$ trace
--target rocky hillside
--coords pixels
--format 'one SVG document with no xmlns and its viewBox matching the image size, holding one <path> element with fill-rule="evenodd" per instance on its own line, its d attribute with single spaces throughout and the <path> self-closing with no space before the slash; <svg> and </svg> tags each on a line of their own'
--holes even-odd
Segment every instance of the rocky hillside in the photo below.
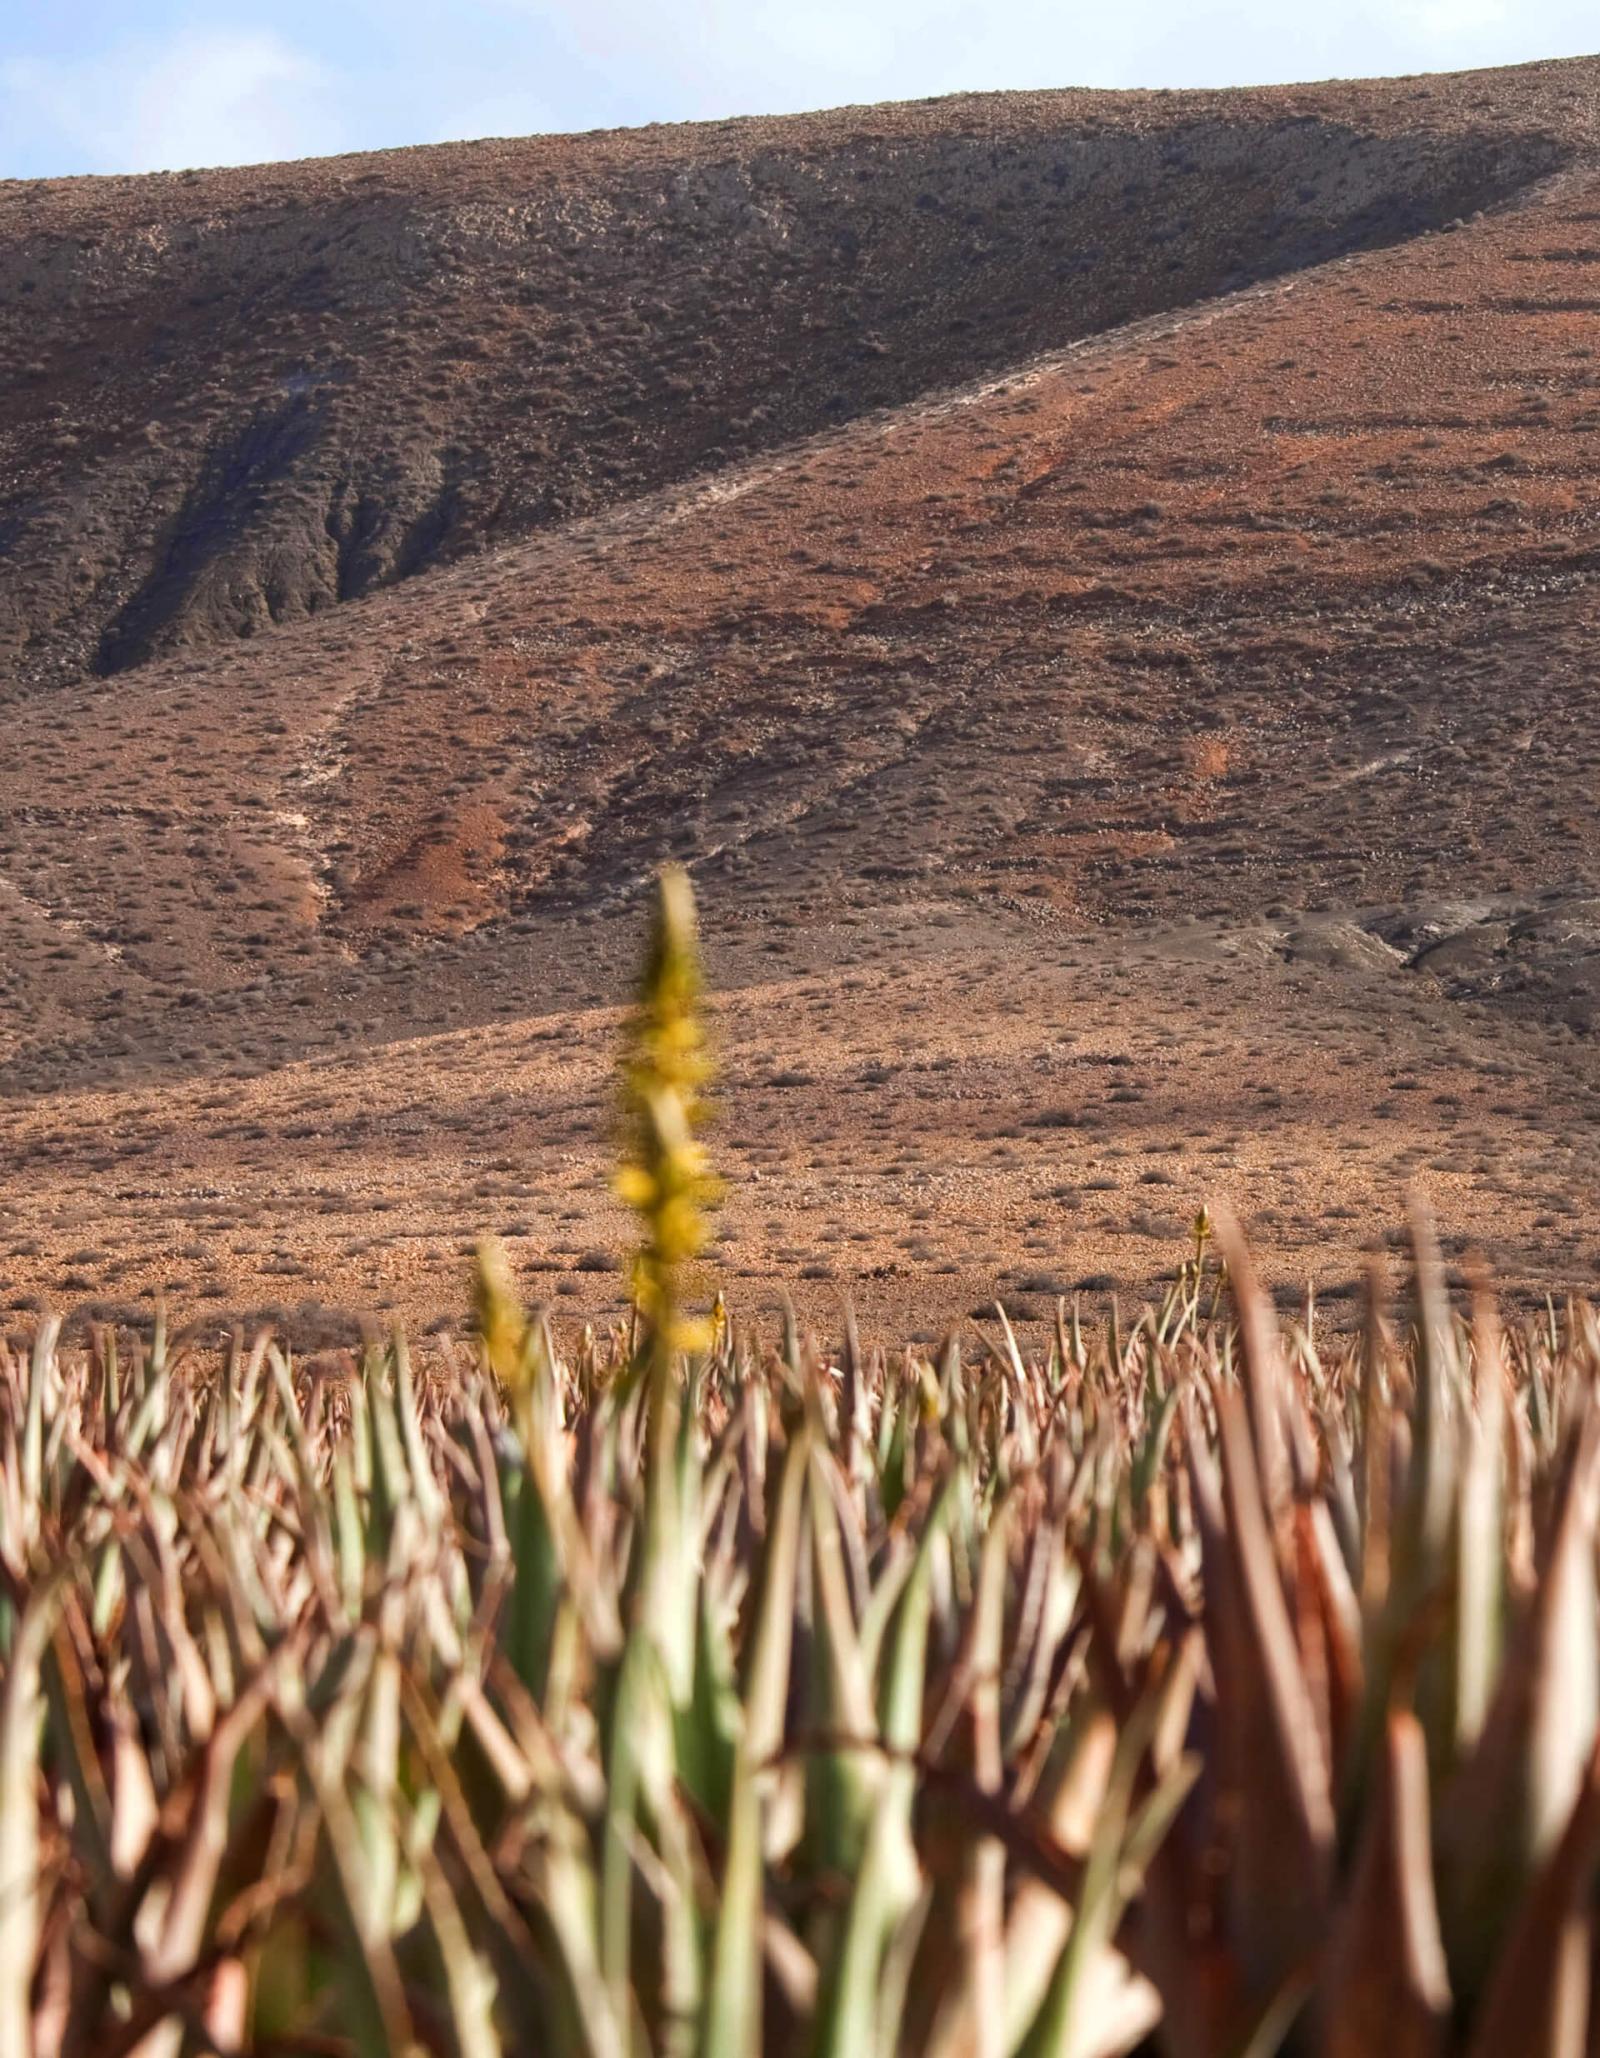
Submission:
<svg viewBox="0 0 1600 2058">
<path fill-rule="evenodd" d="M 525 535 L 1132 320 L 1409 235 L 1502 202 L 1572 154 L 1571 122 L 1560 92 L 1468 101 L 1440 120 L 1406 88 L 1366 95 L 995 96 L 811 118 L 423 150 L 260 170 L 0 186 L 0 652 L 22 680 L 123 671 L 162 654 L 291 621 L 468 552 Z"/>
<path fill-rule="evenodd" d="M 652 867 L 676 855 L 696 874 L 722 1006 L 724 1157 L 737 1177 L 723 1257 L 754 1296 L 778 1279 L 884 1316 L 976 1306 L 998 1277 L 1022 1307 L 1081 1280 L 1149 1282 L 1205 1193 L 1228 1195 L 1284 1263 L 1344 1291 L 1405 1178 L 1425 1180 L 1453 1254 L 1486 1246 L 1511 1287 L 1532 1292 L 1600 1265 L 1587 1130 L 1600 1110 L 1600 739 L 1594 689 L 1600 537 L 1600 62 L 1450 78 L 1235 95 L 1007 95 L 706 128 L 478 145 L 251 171 L 0 188 L 0 709 L 0 1150 L 0 1301 L 167 1286 L 211 1312 L 308 1299 L 334 1274 L 425 1318 L 457 1304 L 464 1229 L 501 1227 L 542 1289 L 593 1311 L 614 1305 L 609 1057 Z"/>
</svg>

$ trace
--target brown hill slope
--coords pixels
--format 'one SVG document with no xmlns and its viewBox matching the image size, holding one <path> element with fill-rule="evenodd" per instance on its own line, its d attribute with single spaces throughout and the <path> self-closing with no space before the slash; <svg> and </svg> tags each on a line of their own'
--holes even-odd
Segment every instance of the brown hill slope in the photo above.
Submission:
<svg viewBox="0 0 1600 2058">
<path fill-rule="evenodd" d="M 965 1306 L 999 1273 L 1025 1303 L 1091 1272 L 1147 1279 L 1200 1192 L 1230 1188 L 1287 1259 L 1343 1281 L 1360 1237 L 1393 1211 L 1396 1175 L 1426 1173 L 1455 1240 L 1490 1243 L 1506 1276 L 1532 1286 L 1600 1259 L 1586 1240 L 1600 950 L 1592 667 L 1600 174 L 1592 123 L 1597 64 L 1448 79 L 1235 96 L 1011 96 L 699 130 L 484 146 L 191 178 L 0 188 L 0 258 L 33 382 L 8 427 L 0 617 L 13 641 L 0 780 L 0 1132 L 18 1165 L 0 1270 L 16 1296 L 173 1280 L 212 1305 L 301 1296 L 341 1261 L 361 1294 L 431 1311 L 454 1300 L 460 1229 L 488 1218 L 577 1302 L 605 1304 L 617 1225 L 593 1193 L 606 1142 L 604 1058 L 650 868 L 669 851 L 695 864 L 723 990 L 732 1270 L 861 1279 L 869 1309 Z"/>
<path fill-rule="evenodd" d="M 426 150 L 279 168 L 0 187 L 0 349 L 6 546 L 18 569 L 0 625 L 27 673 L 63 666 L 118 672 L 161 652 L 294 619 L 487 543 L 502 541 L 1133 318 L 1410 233 L 1503 198 L 1566 157 L 1571 123 L 1560 91 L 1532 89 L 1430 118 L 1408 88 L 1258 97 L 998 96 L 796 119 Z"/>
</svg>

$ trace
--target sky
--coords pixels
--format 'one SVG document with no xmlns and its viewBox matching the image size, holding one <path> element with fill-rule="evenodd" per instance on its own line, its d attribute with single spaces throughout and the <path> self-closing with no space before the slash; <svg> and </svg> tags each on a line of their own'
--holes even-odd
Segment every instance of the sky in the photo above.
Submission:
<svg viewBox="0 0 1600 2058">
<path fill-rule="evenodd" d="M 0 0 L 0 176 L 29 177 L 242 163 L 454 139 L 787 111 L 985 88 L 1060 86 L 1215 86 L 1454 69 L 1583 54 L 1600 48 L 1600 18 L 1592 0 L 1039 0 L 279 0 L 271 7 L 189 0 Z"/>
</svg>

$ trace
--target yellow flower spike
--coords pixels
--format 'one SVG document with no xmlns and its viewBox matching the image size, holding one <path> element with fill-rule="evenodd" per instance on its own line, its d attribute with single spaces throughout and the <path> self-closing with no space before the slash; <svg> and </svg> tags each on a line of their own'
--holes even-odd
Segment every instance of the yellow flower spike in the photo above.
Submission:
<svg viewBox="0 0 1600 2058">
<path fill-rule="evenodd" d="M 615 1174 L 613 1184 L 617 1196 L 633 1209 L 646 1212 L 655 1202 L 657 1195 L 656 1183 L 650 1175 L 639 1166 L 623 1165 Z"/>
<path fill-rule="evenodd" d="M 642 1234 L 634 1269 L 634 1298 L 658 1346 L 668 1350 L 706 1347 L 708 1325 L 681 1322 L 677 1309 L 677 1274 L 698 1256 L 705 1243 L 705 1212 L 715 1201 L 718 1188 L 694 1134 L 707 1113 L 699 1090 L 711 1072 L 699 1012 L 701 986 L 693 895 L 686 872 L 672 866 L 660 876 L 658 906 L 638 1002 L 626 1034 L 622 1070 L 626 1136 L 624 1160 L 615 1178 L 615 1192 L 639 1216 Z"/>
<path fill-rule="evenodd" d="M 703 1317 L 678 1317 L 674 1323 L 671 1333 L 674 1349 L 685 1352 L 697 1352 L 709 1350 L 713 1345 L 714 1325 L 710 1319 Z"/>
<path fill-rule="evenodd" d="M 493 1238 L 484 1238 L 477 1247 L 475 1293 L 478 1328 L 490 1371 L 514 1394 L 527 1375 L 526 1318 L 514 1286 L 504 1250 Z"/>
</svg>

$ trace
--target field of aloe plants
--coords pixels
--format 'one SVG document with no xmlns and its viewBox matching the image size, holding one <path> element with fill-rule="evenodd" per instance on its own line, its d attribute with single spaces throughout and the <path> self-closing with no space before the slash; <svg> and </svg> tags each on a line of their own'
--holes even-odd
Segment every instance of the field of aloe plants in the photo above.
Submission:
<svg viewBox="0 0 1600 2058">
<path fill-rule="evenodd" d="M 1206 1223 L 1164 1304 L 1090 1334 L 1064 1308 L 1048 1350 L 1023 1350 L 997 1311 L 989 1348 L 918 1353 L 749 1334 L 682 1301 L 711 1189 L 696 1133 L 703 1076 L 687 888 L 669 877 L 624 1070 L 629 1129 L 620 1186 L 642 1221 L 632 1328 L 562 1351 L 484 1252 L 475 1345 L 414 1360 L 401 1337 L 301 1366 L 269 1336 L 213 1360 L 162 1334 L 65 1346 L 53 1321 L 0 1362 L 0 2054 L 385 2053 L 795 2053 L 1084 2058 L 1140 2049 L 1203 2058 L 1274 2052 L 1564 2054 L 1591 2049 L 1594 1881 L 1600 1849 L 1599 1330 L 1585 1306 L 1502 1328 L 1485 1293 L 1465 1315 L 1447 1302 L 1425 1224 L 1405 1307 L 1323 1347 L 1270 1313 L 1235 1229 Z"/>
</svg>

